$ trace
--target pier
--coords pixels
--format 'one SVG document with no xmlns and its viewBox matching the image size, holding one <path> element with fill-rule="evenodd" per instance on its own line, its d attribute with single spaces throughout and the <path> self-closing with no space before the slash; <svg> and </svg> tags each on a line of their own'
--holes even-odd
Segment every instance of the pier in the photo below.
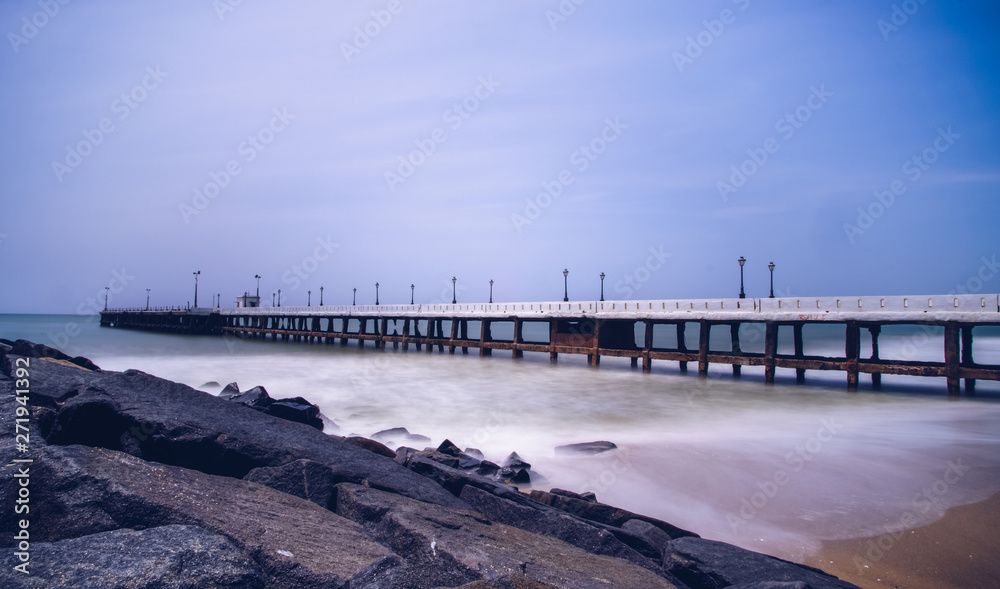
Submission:
<svg viewBox="0 0 1000 589">
<path fill-rule="evenodd" d="M 527 352 L 547 353 L 554 363 L 560 354 L 584 354 L 591 366 L 598 367 L 602 357 L 630 358 L 632 366 L 649 373 L 654 361 L 677 362 L 682 373 L 691 363 L 697 366 L 698 377 L 706 378 L 710 364 L 731 365 L 734 376 L 740 377 L 742 366 L 764 366 L 765 383 L 773 384 L 777 368 L 795 370 L 797 382 L 804 382 L 807 371 L 844 371 L 849 391 L 857 390 L 861 373 L 870 375 L 873 388 L 880 389 L 882 374 L 945 377 L 949 396 L 959 396 L 963 379 L 966 393 L 974 393 L 976 380 L 1000 380 L 1000 365 L 976 364 L 973 353 L 973 334 L 976 327 L 1000 326 L 1000 294 L 916 296 L 666 300 L 276 307 L 198 308 L 187 310 L 149 311 L 138 309 L 107 310 L 101 313 L 101 326 L 162 332 L 329 344 L 400 348 L 466 354 L 475 349 L 480 356 L 491 356 L 495 350 L 509 351 L 515 360 Z M 879 358 L 879 337 L 884 327 L 892 325 L 925 326 L 927 334 L 942 332 L 943 362 Z M 832 357 L 805 354 L 809 325 L 838 325 L 844 328 L 844 355 Z M 763 352 L 742 351 L 741 333 L 753 333 L 763 339 Z M 779 353 L 779 335 L 791 330 L 791 349 Z M 671 339 L 671 346 L 654 346 L 654 331 L 660 340 Z M 727 345 L 718 346 L 720 329 Z"/>
</svg>

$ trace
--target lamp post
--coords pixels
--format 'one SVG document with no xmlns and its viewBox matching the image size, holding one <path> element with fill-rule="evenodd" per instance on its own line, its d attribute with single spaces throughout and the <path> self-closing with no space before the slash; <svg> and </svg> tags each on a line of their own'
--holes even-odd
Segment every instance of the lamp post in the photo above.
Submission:
<svg viewBox="0 0 1000 589">
<path fill-rule="evenodd" d="M 771 261 L 768 266 L 770 273 L 770 293 L 769 298 L 775 298 L 774 294 L 773 279 L 773 273 L 775 268 L 775 264 Z"/>
<path fill-rule="evenodd" d="M 275 294 L 277 294 L 273 292 L 272 295 L 272 307 L 275 307 Z"/>
<path fill-rule="evenodd" d="M 221 293 L 217 293 L 216 297 L 218 298 L 218 302 L 216 306 L 220 308 L 221 308 Z"/>
<path fill-rule="evenodd" d="M 356 295 L 357 287 L 353 288 L 353 293 L 352 306 L 356 305 Z"/>
<path fill-rule="evenodd" d="M 605 275 L 603 272 L 600 274 L 601 284 L 601 292 L 600 301 L 604 301 L 603 285 L 605 277 Z"/>
<path fill-rule="evenodd" d="M 197 289 L 198 281 L 198 277 L 201 273 L 200 270 L 193 273 L 195 277 L 195 285 L 194 304 L 194 308 L 197 308 L 197 295 L 198 287 Z"/>
<path fill-rule="evenodd" d="M 280 297 L 281 293 L 281 289 L 278 289 L 277 293 L 278 295 L 277 302 L 277 306 L 279 307 L 281 306 Z"/>
<path fill-rule="evenodd" d="M 452 280 L 453 284 L 453 299 L 452 304 L 456 304 L 457 303 L 456 290 L 457 278 L 453 276 Z"/>
<path fill-rule="evenodd" d="M 378 306 L 379 304 L 379 299 L 378 290 L 380 285 L 377 281 L 375 285 L 376 289 L 376 300 L 375 305 Z"/>
<path fill-rule="evenodd" d="M 568 269 L 564 269 L 563 273 L 564 277 L 564 302 L 569 302 L 568 295 Z"/>
<path fill-rule="evenodd" d="M 741 279 L 741 285 L 739 297 L 741 299 L 745 299 L 744 285 L 743 272 L 743 268 L 746 261 L 742 255 L 738 260 L 741 270 L 740 269 Z"/>
<path fill-rule="evenodd" d="M 323 292 L 324 288 L 322 285 L 320 288 L 320 302 L 319 304 L 322 308 L 323 304 Z"/>
<path fill-rule="evenodd" d="M 103 310 L 107 311 L 108 309 L 108 305 L 109 291 L 110 287 L 108 286 L 105 287 L 106 292 L 105 303 L 105 309 Z"/>
<path fill-rule="evenodd" d="M 147 293 L 147 301 L 146 308 L 147 312 L 149 310 L 150 300 L 150 290 L 152 290 L 148 288 L 146 289 Z"/>
<path fill-rule="evenodd" d="M 311 306 L 311 290 L 308 290 L 307 293 L 307 306 Z"/>
<path fill-rule="evenodd" d="M 414 303 L 414 293 L 415 285 L 413 284 L 411 284 L 411 305 L 415 304 Z"/>
<path fill-rule="evenodd" d="M 489 281 L 490 287 L 490 292 L 489 303 L 492 304 L 492 294 L 494 282 L 492 279 Z"/>
<path fill-rule="evenodd" d="M 259 282 L 262 276 L 254 274 L 257 281 L 256 294 L 259 300 Z"/>
</svg>

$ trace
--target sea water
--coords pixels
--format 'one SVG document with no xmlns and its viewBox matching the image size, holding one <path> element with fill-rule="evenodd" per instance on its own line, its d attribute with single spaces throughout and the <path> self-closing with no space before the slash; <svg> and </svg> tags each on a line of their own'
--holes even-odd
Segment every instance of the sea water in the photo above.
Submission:
<svg viewBox="0 0 1000 589">
<path fill-rule="evenodd" d="M 93 316 L 0 315 L 0 338 L 27 339 L 88 357 L 105 370 L 135 369 L 209 391 L 235 380 L 243 390 L 262 384 L 274 398 L 302 396 L 317 404 L 340 428 L 330 433 L 365 436 L 396 426 L 431 438 L 434 447 L 446 438 L 463 448 L 476 447 L 497 463 L 514 450 L 534 467 L 534 487 L 594 491 L 600 501 L 668 521 L 708 537 L 798 561 L 815 551 L 821 541 L 879 534 L 934 521 L 949 507 L 980 501 L 1000 491 L 1000 385 L 980 380 L 977 395 L 949 402 L 943 379 L 885 376 L 882 392 L 872 391 L 866 374 L 859 392 L 847 393 L 844 372 L 808 372 L 806 385 L 796 385 L 794 371 L 778 369 L 776 386 L 765 386 L 761 367 L 743 367 L 743 378 L 735 379 L 729 366 L 711 366 L 708 379 L 699 380 L 694 362 L 689 374 L 680 374 L 677 362 L 655 361 L 650 375 L 631 368 L 628 359 L 602 358 L 600 369 L 587 366 L 584 356 L 563 355 L 551 366 L 547 354 L 529 354 L 515 362 L 505 350 L 481 359 L 477 350 L 444 354 L 365 347 L 248 340 L 225 337 L 168 335 L 99 327 Z M 943 360 L 941 328 L 884 327 L 879 343 L 882 358 Z M 806 326 L 806 354 L 843 355 L 844 326 Z M 976 361 L 1000 365 L 1000 330 L 976 328 Z M 596 456 L 566 456 L 554 450 L 559 445 L 600 440 L 613 441 L 619 449 Z M 744 352 L 761 350 L 764 330 L 748 326 L 741 330 Z M 729 329 L 716 329 L 712 335 L 712 349 L 729 350 Z M 657 331 L 655 345 L 673 345 L 674 332 Z M 782 330 L 778 353 L 791 353 L 790 334 Z M 697 329 L 687 329 L 687 346 L 696 350 Z"/>
</svg>

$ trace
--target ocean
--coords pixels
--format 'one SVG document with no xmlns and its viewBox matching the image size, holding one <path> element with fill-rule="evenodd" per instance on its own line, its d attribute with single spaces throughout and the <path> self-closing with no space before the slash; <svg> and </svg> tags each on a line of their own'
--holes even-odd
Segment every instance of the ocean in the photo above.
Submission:
<svg viewBox="0 0 1000 589">
<path fill-rule="evenodd" d="M 481 359 L 474 348 L 467 356 L 365 347 L 241 340 L 226 337 L 166 335 L 99 327 L 93 315 L 0 315 L 0 338 L 27 339 L 90 358 L 105 370 L 136 369 L 211 392 L 234 380 L 243 390 L 262 384 L 274 398 L 302 396 L 317 404 L 340 428 L 329 433 L 366 436 L 396 426 L 431 438 L 434 447 L 447 438 L 461 447 L 476 447 L 497 463 L 514 450 L 541 476 L 532 487 L 596 492 L 599 501 L 659 518 L 711 538 L 797 561 L 816 553 L 823 541 L 871 536 L 933 522 L 950 507 L 982 501 L 1000 492 L 1000 384 L 980 380 L 976 396 L 948 401 L 944 379 L 884 376 L 883 392 L 872 392 L 868 376 L 861 375 L 861 391 L 847 393 L 844 373 L 808 373 L 806 385 L 796 385 L 794 372 L 778 369 L 775 387 L 763 384 L 763 368 L 744 367 L 742 379 L 733 379 L 730 366 L 713 366 L 706 381 L 697 379 L 695 364 L 685 376 L 674 362 L 654 362 L 650 375 L 631 368 L 627 359 L 603 358 L 599 369 L 588 367 L 584 357 L 561 355 L 557 366 L 550 365 L 547 354 L 526 353 L 521 362 L 500 351 Z M 943 359 L 940 331 L 909 327 L 884 328 L 880 345 L 882 358 Z M 806 327 L 806 354 L 843 354 L 843 327 Z M 976 329 L 976 361 L 1000 365 L 1000 329 Z M 619 449 L 596 456 L 557 456 L 558 445 L 598 440 L 613 441 Z M 741 331 L 746 352 L 763 347 L 763 336 Z M 728 349 L 728 331 L 713 332 L 713 347 Z M 790 334 L 782 334 L 778 353 L 790 351 Z M 658 345 L 673 335 L 657 333 Z"/>
</svg>

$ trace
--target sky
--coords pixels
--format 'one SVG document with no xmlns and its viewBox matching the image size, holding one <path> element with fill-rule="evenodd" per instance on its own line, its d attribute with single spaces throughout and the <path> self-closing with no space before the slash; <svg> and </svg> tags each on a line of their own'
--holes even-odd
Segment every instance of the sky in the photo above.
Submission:
<svg viewBox="0 0 1000 589">
<path fill-rule="evenodd" d="M 743 255 L 747 297 L 767 297 L 771 261 L 777 296 L 831 296 L 1000 292 L 998 222 L 1000 210 L 1000 5 L 992 1 L 880 0 L 838 2 L 521 0 L 453 1 L 379 0 L 356 2 L 229 0 L 120 1 L 19 0 L 0 3 L 0 111 L 4 132 L 0 138 L 0 313 L 91 313 L 108 299 L 113 308 L 192 304 L 197 270 L 200 307 L 219 294 L 224 307 L 259 285 L 266 306 L 281 288 L 282 306 L 327 303 L 368 303 L 397 303 L 420 302 L 450 302 L 453 275 L 459 302 L 486 302 L 492 279 L 494 301 L 526 301 L 598 299 L 602 284 L 606 300 L 736 297 Z"/>
</svg>

